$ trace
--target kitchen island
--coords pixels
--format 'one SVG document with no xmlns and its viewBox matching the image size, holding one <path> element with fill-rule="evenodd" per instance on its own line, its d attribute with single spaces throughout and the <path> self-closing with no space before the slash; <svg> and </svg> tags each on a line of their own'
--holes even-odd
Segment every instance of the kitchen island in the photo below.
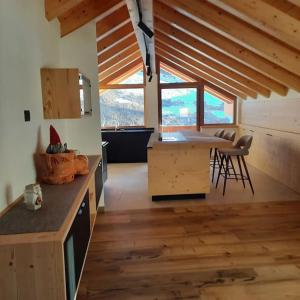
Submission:
<svg viewBox="0 0 300 300">
<path fill-rule="evenodd" d="M 148 192 L 153 200 L 173 199 L 178 198 L 186 199 L 193 198 L 204 198 L 205 194 L 210 192 L 210 148 L 217 148 L 230 147 L 232 143 L 226 140 L 195 131 L 182 131 L 184 132 L 162 133 L 152 133 L 147 146 L 148 164 Z"/>
</svg>

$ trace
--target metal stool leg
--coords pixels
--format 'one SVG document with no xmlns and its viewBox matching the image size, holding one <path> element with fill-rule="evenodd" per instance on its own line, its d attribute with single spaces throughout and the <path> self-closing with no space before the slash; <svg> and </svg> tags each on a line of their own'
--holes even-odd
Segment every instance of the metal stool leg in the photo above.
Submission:
<svg viewBox="0 0 300 300">
<path fill-rule="evenodd" d="M 250 184 L 253 195 L 254 195 L 254 191 L 250 176 L 248 171 L 247 166 L 245 161 L 244 156 L 241 156 L 243 163 L 247 176 L 248 179 Z"/>
<path fill-rule="evenodd" d="M 225 194 L 226 186 L 228 173 L 229 163 L 230 157 L 231 156 L 227 155 L 226 160 L 226 165 L 225 176 L 223 188 L 223 197 Z"/>
<path fill-rule="evenodd" d="M 216 188 L 217 188 L 219 180 L 223 166 L 225 155 L 222 155 L 221 158 L 221 163 L 219 167 L 218 178 L 217 179 Z"/>
<path fill-rule="evenodd" d="M 214 149 L 214 156 L 213 167 L 212 180 L 212 184 L 214 180 L 215 169 L 216 167 L 217 153 L 217 149 Z"/>
<path fill-rule="evenodd" d="M 243 186 L 245 189 L 245 185 L 243 172 L 240 160 L 240 158 L 241 157 L 237 156 L 238 163 L 240 171 L 242 181 L 243 185 Z"/>
<path fill-rule="evenodd" d="M 238 181 L 238 179 L 235 169 L 233 162 L 231 157 L 229 155 L 229 159 L 233 170 L 234 176 L 235 174 L 236 181 Z"/>
</svg>

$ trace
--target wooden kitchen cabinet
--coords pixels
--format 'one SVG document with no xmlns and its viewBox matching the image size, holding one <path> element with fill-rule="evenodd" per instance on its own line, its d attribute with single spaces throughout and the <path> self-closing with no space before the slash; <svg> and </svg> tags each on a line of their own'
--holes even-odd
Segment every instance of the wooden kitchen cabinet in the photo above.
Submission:
<svg viewBox="0 0 300 300">
<path fill-rule="evenodd" d="M 66 119 L 81 118 L 80 86 L 79 79 L 80 74 L 78 69 L 64 69 L 42 68 L 41 71 L 41 81 L 42 89 L 43 105 L 44 119 Z"/>
</svg>

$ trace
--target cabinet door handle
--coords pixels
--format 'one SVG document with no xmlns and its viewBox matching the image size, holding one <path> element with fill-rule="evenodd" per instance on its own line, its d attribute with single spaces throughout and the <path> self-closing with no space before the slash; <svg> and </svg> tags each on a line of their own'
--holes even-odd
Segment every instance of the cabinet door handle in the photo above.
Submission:
<svg viewBox="0 0 300 300">
<path fill-rule="evenodd" d="M 268 133 L 265 135 L 270 136 L 272 137 L 273 135 Z"/>
</svg>

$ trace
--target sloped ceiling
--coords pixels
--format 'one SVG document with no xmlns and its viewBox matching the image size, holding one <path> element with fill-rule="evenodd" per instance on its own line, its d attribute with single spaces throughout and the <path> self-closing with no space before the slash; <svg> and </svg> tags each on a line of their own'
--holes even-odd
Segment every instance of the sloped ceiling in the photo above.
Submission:
<svg viewBox="0 0 300 300">
<path fill-rule="evenodd" d="M 269 97 L 272 91 L 284 97 L 290 88 L 300 92 L 300 4 L 299 0 L 183 0 L 153 0 L 154 37 L 155 53 L 157 58 L 170 68 L 172 68 L 193 79 L 210 83 L 234 95 L 244 99 L 249 96 L 255 98 L 259 95 Z M 105 85 L 118 82 L 118 78 L 123 78 L 142 68 L 142 59 L 140 50 L 125 1 L 115 0 L 45 0 L 46 17 L 50 20 L 57 17 L 61 25 L 61 36 L 65 35 L 94 19 L 97 19 L 97 40 L 99 76 L 100 84 Z"/>
</svg>

